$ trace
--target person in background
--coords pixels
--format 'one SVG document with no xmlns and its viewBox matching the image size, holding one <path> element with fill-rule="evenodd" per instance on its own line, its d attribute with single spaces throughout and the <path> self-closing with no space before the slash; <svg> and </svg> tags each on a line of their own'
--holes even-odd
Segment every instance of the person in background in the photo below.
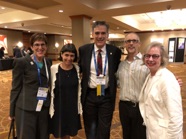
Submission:
<svg viewBox="0 0 186 139">
<path fill-rule="evenodd" d="M 13 63 L 13 68 L 12 87 L 10 95 L 10 111 L 9 118 L 10 120 L 15 119 L 16 123 L 16 130 L 18 139 L 49 139 L 48 128 L 49 113 L 50 97 L 49 89 L 50 87 L 50 68 L 52 64 L 52 60 L 45 57 L 47 49 L 47 38 L 44 34 L 36 33 L 31 36 L 30 40 L 30 44 L 33 51 L 33 55 L 27 55 L 24 57 L 15 59 Z"/>
<path fill-rule="evenodd" d="M 5 48 L 3 47 L 1 47 L 0 50 L 0 59 L 4 59 L 4 52 Z"/>
<path fill-rule="evenodd" d="M 16 45 L 13 49 L 13 56 L 14 58 L 18 58 L 22 57 L 21 49 L 17 46 Z"/>
<path fill-rule="evenodd" d="M 181 96 L 180 87 L 175 77 L 172 72 L 171 72 L 166 68 L 168 57 L 162 44 L 158 42 L 152 42 L 148 47 L 143 58 L 144 64 L 150 69 L 150 73 L 147 77 L 145 82 L 142 88 L 139 98 L 139 105 L 141 114 L 143 118 L 146 129 L 147 139 L 183 139 L 183 119 L 182 100 Z"/>
<path fill-rule="evenodd" d="M 143 124 L 143 120 L 140 113 L 139 108 L 138 102 L 140 91 L 146 78 L 149 73 L 149 69 L 144 65 L 142 65 L 143 61 L 142 60 L 142 55 L 139 51 L 140 45 L 140 40 L 139 36 L 135 33 L 131 32 L 131 33 L 126 34 L 124 41 L 124 46 L 127 50 L 128 54 L 125 60 L 120 63 L 117 73 L 118 83 L 120 89 L 120 93 L 119 100 L 120 98 L 119 105 L 119 114 L 123 132 L 123 138 L 126 139 L 146 139 L 146 129 L 144 125 Z"/>
<path fill-rule="evenodd" d="M 115 74 L 119 65 L 121 56 L 121 50 L 113 45 L 106 44 L 109 34 L 109 25 L 104 21 L 95 21 L 92 26 L 92 35 L 95 43 L 89 44 L 84 45 L 79 48 L 79 61 L 80 71 L 82 74 L 82 93 L 81 98 L 83 109 L 83 114 L 84 126 L 87 139 L 110 139 L 110 130 L 113 113 L 115 105 L 115 99 L 116 95 L 117 83 Z"/>
<path fill-rule="evenodd" d="M 27 48 L 25 45 L 21 50 L 21 54 L 22 56 L 26 56 L 27 54 L 31 55 L 33 53 L 30 47 Z"/>
<path fill-rule="evenodd" d="M 81 86 L 80 84 L 81 82 L 78 65 L 72 63 L 77 61 L 77 52 L 76 48 L 74 44 L 67 44 L 62 47 L 62 48 L 60 52 L 60 60 L 62 60 L 62 62 L 58 64 L 53 65 L 51 68 L 51 97 L 50 114 L 51 118 L 49 123 L 50 133 L 52 133 L 53 134 L 55 138 L 66 139 L 70 139 L 70 136 L 74 136 L 77 135 L 79 129 L 81 129 L 80 114 L 82 114 L 82 108 L 80 100 L 81 92 Z"/>
</svg>

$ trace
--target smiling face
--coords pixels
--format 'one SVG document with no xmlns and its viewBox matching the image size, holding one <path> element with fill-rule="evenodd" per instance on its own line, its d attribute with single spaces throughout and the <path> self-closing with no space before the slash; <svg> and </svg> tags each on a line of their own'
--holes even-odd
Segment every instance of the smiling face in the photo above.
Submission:
<svg viewBox="0 0 186 139">
<path fill-rule="evenodd" d="M 37 40 L 33 43 L 33 47 L 32 45 L 31 48 L 33 51 L 33 53 L 36 57 L 38 61 L 41 61 L 45 55 L 47 50 L 47 47 L 45 42 L 43 41 Z"/>
<path fill-rule="evenodd" d="M 108 32 L 106 26 L 102 25 L 99 25 L 97 26 L 93 29 L 92 34 L 94 41 L 94 42 L 98 48 L 101 48 L 105 45 L 108 38 Z"/>
<path fill-rule="evenodd" d="M 134 55 L 138 53 L 139 52 L 140 42 L 139 38 L 135 33 L 131 33 L 129 34 L 125 37 L 124 46 L 126 49 L 129 55 L 130 54 L 134 54 Z"/>
<path fill-rule="evenodd" d="M 71 52 L 63 52 L 65 53 L 61 53 L 61 55 L 63 63 L 64 64 L 67 66 L 73 65 L 72 64 L 75 58 L 75 54 Z"/>
<path fill-rule="evenodd" d="M 150 48 L 147 52 L 144 57 L 144 61 L 145 65 L 149 68 L 152 76 L 155 75 L 156 71 L 157 72 L 161 65 L 161 55 L 160 48 L 155 46 L 151 48 Z"/>
</svg>

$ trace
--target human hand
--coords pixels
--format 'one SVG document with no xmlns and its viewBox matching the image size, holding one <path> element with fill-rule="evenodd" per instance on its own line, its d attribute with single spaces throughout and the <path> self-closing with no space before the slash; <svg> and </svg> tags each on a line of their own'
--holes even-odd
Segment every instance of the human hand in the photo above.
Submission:
<svg viewBox="0 0 186 139">
<path fill-rule="evenodd" d="M 176 78 L 180 86 L 181 88 L 183 84 L 183 83 L 182 79 L 177 76 L 176 77 Z"/>
<path fill-rule="evenodd" d="M 11 121 L 12 120 L 16 118 L 14 117 L 9 116 L 8 119 L 9 120 Z"/>
</svg>

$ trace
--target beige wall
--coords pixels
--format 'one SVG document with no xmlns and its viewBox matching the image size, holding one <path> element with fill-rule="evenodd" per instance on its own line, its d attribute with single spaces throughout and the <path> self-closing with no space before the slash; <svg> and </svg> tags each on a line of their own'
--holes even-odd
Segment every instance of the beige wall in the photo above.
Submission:
<svg viewBox="0 0 186 139">
<path fill-rule="evenodd" d="M 72 38 L 67 36 L 53 35 L 46 35 L 48 39 L 48 49 L 47 54 L 48 52 L 48 57 L 49 57 L 55 60 L 58 58 L 59 54 L 59 53 L 61 49 L 64 44 L 64 39 L 70 39 Z M 15 47 L 19 41 L 22 42 L 23 42 L 23 32 L 21 31 L 9 30 L 4 29 L 0 29 L 0 35 L 6 35 L 7 37 L 8 54 L 6 55 L 11 56 L 13 56 L 13 47 Z M 59 44 L 59 49 L 55 48 L 55 43 L 58 42 Z M 28 40 L 29 42 L 29 39 Z"/>
<path fill-rule="evenodd" d="M 186 31 L 184 30 L 182 31 L 171 31 L 163 32 L 162 30 L 162 32 L 142 33 L 138 33 L 140 37 L 141 41 L 141 46 L 140 51 L 143 52 L 144 52 L 145 49 L 151 41 L 151 38 L 163 38 L 164 43 L 163 41 L 163 43 L 167 52 L 168 52 L 168 42 L 169 38 L 182 37 L 186 37 Z"/>
<path fill-rule="evenodd" d="M 57 60 L 59 56 L 59 53 L 61 49 L 64 44 L 64 39 L 70 39 L 72 38 L 67 36 L 53 35 L 47 35 L 48 41 L 48 48 L 47 52 L 48 54 L 47 56 L 52 59 L 55 60 Z M 59 47 L 57 48 L 55 47 L 55 43 L 58 43 L 59 45 Z"/>
<path fill-rule="evenodd" d="M 170 31 L 154 32 L 142 33 L 138 33 L 140 37 L 141 41 L 141 46 L 140 51 L 143 53 L 148 44 L 150 43 L 152 37 L 153 38 L 163 38 L 164 43 L 163 43 L 165 47 L 166 51 L 168 51 L 168 42 L 169 38 L 180 37 L 186 37 L 186 31 L 184 30 L 180 31 Z M 64 44 L 64 39 L 73 39 L 69 36 L 51 35 L 47 35 L 48 41 L 49 42 L 48 49 L 48 57 L 52 58 L 53 59 L 57 59 L 59 54 L 60 50 Z M 10 30 L 0 29 L 0 35 L 6 35 L 7 37 L 8 55 L 11 56 L 13 55 L 13 48 L 19 41 L 23 42 L 23 35 L 22 31 L 18 31 Z M 59 47 L 57 50 L 55 47 L 55 43 L 57 42 L 59 43 Z"/>
<path fill-rule="evenodd" d="M 0 31 L 0 35 L 6 35 L 7 37 L 7 42 L 8 52 L 8 56 L 13 56 L 13 47 L 15 47 L 19 41 L 23 42 L 23 38 L 22 33 L 21 31 L 7 30 L 1 29 Z"/>
</svg>

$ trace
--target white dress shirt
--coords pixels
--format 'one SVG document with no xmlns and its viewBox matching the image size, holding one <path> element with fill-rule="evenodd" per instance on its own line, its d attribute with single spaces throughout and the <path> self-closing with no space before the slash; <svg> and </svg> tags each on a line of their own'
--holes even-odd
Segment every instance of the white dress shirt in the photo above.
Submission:
<svg viewBox="0 0 186 139">
<path fill-rule="evenodd" d="M 96 65 L 97 63 L 98 48 L 99 49 L 95 44 L 94 46 L 94 52 L 92 54 L 90 69 L 90 74 L 89 87 L 91 88 L 95 88 L 97 87 L 96 82 L 97 75 L 96 72 L 96 68 L 95 61 L 96 59 Z M 102 71 L 104 72 L 105 64 L 105 59 L 107 54 L 106 51 L 106 45 L 101 49 L 103 51 L 101 52 L 102 58 L 102 69 L 103 67 Z M 104 79 L 106 79 L 106 83 L 105 88 L 109 87 L 108 86 L 109 77 L 108 76 L 108 56 L 107 58 L 106 66 L 106 70 L 105 74 L 106 78 Z M 94 53 L 95 51 L 95 55 L 94 57 Z"/>
</svg>

